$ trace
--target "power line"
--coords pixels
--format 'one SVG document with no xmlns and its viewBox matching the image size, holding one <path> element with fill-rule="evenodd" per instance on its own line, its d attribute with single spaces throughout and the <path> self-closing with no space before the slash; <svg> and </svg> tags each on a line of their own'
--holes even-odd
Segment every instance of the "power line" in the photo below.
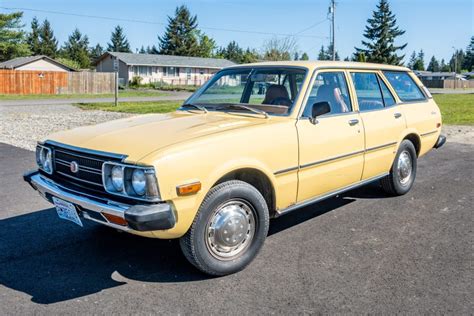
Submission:
<svg viewBox="0 0 474 316">
<path fill-rule="evenodd" d="M 28 11 L 45 13 L 52 14 L 72 16 L 105 20 L 120 21 L 125 22 L 146 24 L 157 25 L 166 25 L 165 23 L 161 22 L 150 21 L 133 19 L 129 19 L 112 17 L 92 15 L 80 14 L 67 12 L 55 11 L 36 9 L 16 7 L 0 7 L 0 9 L 9 10 Z M 199 28 L 208 30 L 230 32 L 265 35 L 292 37 L 325 38 L 326 40 L 327 36 L 303 35 L 288 34 L 282 33 L 268 32 L 256 31 L 233 29 L 224 28 L 208 27 L 204 27 L 202 26 Z M 317 25 L 312 25 L 312 26 L 302 31 L 295 33 L 299 34 Z"/>
<path fill-rule="evenodd" d="M 294 36 L 296 36 L 313 28 L 329 20 L 327 19 L 329 18 L 325 18 L 325 19 L 315 23 L 308 27 L 298 32 L 294 33 Z"/>
</svg>

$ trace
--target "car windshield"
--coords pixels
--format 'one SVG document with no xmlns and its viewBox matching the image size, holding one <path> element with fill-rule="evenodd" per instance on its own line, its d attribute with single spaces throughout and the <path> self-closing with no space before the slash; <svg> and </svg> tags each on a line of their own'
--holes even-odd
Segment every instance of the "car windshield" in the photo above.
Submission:
<svg viewBox="0 0 474 316">
<path fill-rule="evenodd" d="M 263 67 L 261 68 L 241 68 L 224 70 L 218 73 L 202 88 L 190 98 L 186 101 L 185 108 L 189 110 L 193 106 L 199 106 L 212 111 L 236 111 L 251 112 L 255 114 L 272 115 L 288 115 L 292 109 L 306 75 L 306 70 L 298 68 Z"/>
</svg>

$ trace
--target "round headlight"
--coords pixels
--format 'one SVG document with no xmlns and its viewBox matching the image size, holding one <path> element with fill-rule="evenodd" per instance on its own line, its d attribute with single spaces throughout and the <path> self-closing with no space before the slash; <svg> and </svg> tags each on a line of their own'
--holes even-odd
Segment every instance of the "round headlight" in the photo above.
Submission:
<svg viewBox="0 0 474 316">
<path fill-rule="evenodd" d="M 124 187 L 124 176 L 123 167 L 121 166 L 114 166 L 111 171 L 111 177 L 112 183 L 114 187 L 117 191 L 122 191 Z"/>
<path fill-rule="evenodd" d="M 43 163 L 42 162 L 43 168 L 46 172 L 51 173 L 52 171 L 52 158 L 51 151 L 46 149 L 43 149 L 43 152 L 46 152 Z"/>
<path fill-rule="evenodd" d="M 144 171 L 141 169 L 137 169 L 133 171 L 132 178 L 132 186 L 137 195 L 141 196 L 145 194 L 146 188 L 146 179 Z"/>
</svg>

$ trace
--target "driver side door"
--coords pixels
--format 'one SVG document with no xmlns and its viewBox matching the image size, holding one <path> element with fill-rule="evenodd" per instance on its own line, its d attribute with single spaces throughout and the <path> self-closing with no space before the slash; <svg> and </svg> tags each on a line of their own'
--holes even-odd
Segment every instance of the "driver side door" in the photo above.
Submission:
<svg viewBox="0 0 474 316">
<path fill-rule="evenodd" d="M 341 70 L 328 71 L 319 71 L 314 79 L 310 93 L 297 124 L 299 144 L 299 181 L 297 203 L 330 193 L 360 181 L 362 175 L 364 160 L 364 130 L 361 118 L 353 108 L 348 86 L 348 73 Z M 328 102 L 332 111 L 317 118 L 317 122 L 313 124 L 309 119 L 313 104 L 317 102 Z"/>
</svg>

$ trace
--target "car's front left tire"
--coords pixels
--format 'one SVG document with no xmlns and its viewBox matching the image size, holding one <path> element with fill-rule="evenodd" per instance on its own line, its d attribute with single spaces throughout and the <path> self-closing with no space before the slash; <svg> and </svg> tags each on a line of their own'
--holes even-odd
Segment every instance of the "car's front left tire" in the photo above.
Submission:
<svg viewBox="0 0 474 316">
<path fill-rule="evenodd" d="M 180 246 L 186 258 L 197 268 L 207 274 L 218 276 L 234 273 L 243 269 L 256 257 L 266 238 L 269 226 L 269 213 L 267 204 L 264 198 L 256 188 L 245 182 L 237 180 L 231 180 L 217 185 L 211 189 L 202 203 L 191 227 L 188 231 L 180 240 Z"/>
</svg>

